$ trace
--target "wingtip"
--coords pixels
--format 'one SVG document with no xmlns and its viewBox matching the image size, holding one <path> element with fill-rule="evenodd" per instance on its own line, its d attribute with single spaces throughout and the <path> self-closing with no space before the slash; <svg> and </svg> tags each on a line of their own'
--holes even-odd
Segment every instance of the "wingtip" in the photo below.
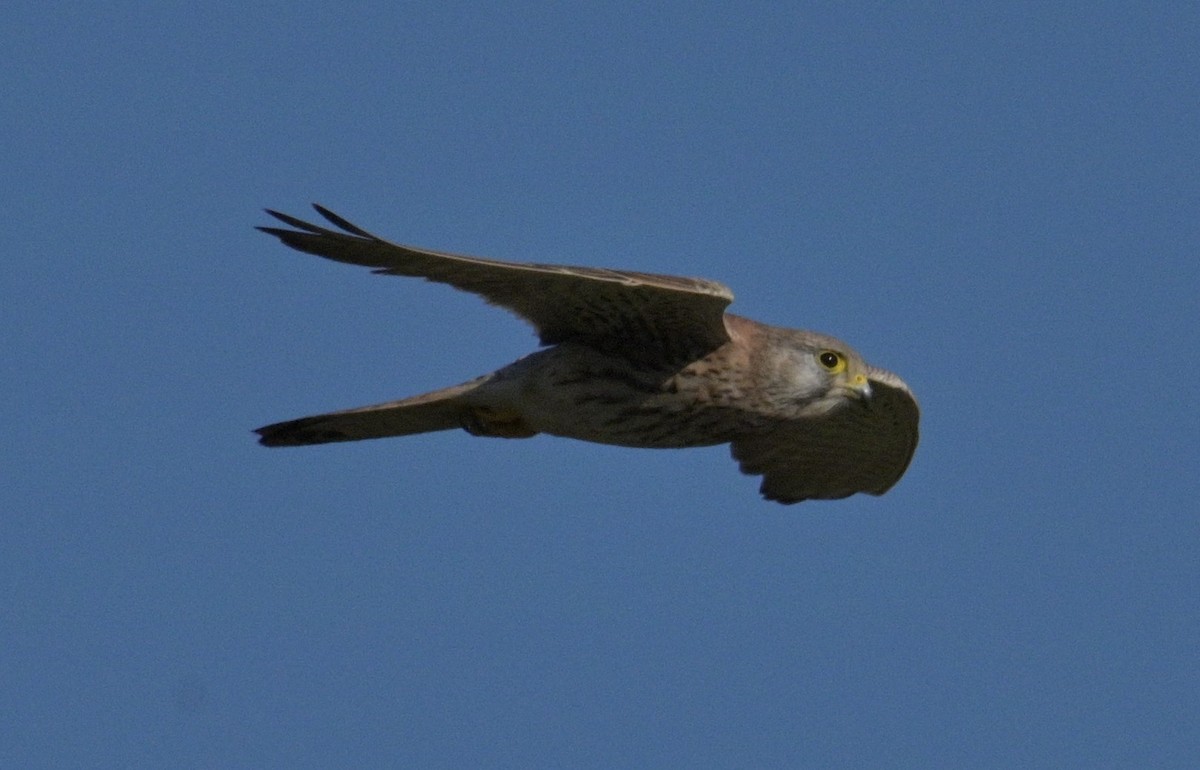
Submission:
<svg viewBox="0 0 1200 770">
<path fill-rule="evenodd" d="M 330 231 L 300 219 L 273 209 L 265 208 L 264 211 L 270 216 L 302 233 L 322 235 L 332 233 Z M 256 228 L 275 235 L 279 235 L 282 233 L 290 233 L 293 231 L 280 230 L 273 228 L 265 229 L 261 227 Z"/>
<path fill-rule="evenodd" d="M 263 211 L 271 217 L 286 223 L 290 218 L 289 216 L 279 211 L 269 208 L 264 207 Z"/>
<path fill-rule="evenodd" d="M 346 232 L 360 237 L 377 240 L 376 236 L 366 231 L 333 212 L 329 209 L 322 205 L 314 202 L 311 205 L 323 218 L 337 227 Z"/>
</svg>

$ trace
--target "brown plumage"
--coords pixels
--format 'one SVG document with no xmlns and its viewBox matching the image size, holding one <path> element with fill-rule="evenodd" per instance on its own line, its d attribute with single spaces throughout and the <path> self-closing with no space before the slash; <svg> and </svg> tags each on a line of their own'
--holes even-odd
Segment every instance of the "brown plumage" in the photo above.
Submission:
<svg viewBox="0 0 1200 770">
<path fill-rule="evenodd" d="M 811 498 L 841 498 L 860 491 L 880 495 L 901 478 L 917 444 L 918 408 L 907 386 L 894 374 L 869 366 L 847 344 L 823 334 L 772 327 L 724 312 L 734 295 L 724 285 L 707 280 L 585 267 L 502 262 L 389 244 L 317 205 L 315 209 L 341 232 L 272 211 L 267 212 L 294 229 L 259 227 L 296 249 L 338 261 L 371 267 L 381 274 L 421 277 L 477 294 L 531 322 L 545 348 L 471 382 L 403 400 L 272 424 L 256 430 L 265 446 L 292 446 L 406 435 L 461 427 L 475 435 L 521 438 L 543 433 L 621 446 L 676 448 L 728 443 L 743 472 L 764 476 L 761 491 L 766 498 L 789 504 Z"/>
</svg>

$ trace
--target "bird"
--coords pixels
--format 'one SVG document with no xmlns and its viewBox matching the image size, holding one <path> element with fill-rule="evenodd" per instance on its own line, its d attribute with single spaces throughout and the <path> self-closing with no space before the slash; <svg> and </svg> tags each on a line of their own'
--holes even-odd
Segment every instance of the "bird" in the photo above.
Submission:
<svg viewBox="0 0 1200 770">
<path fill-rule="evenodd" d="M 256 428 L 260 443 L 270 447 L 313 445 L 462 429 L 471 435 L 517 439 L 543 434 L 617 446 L 641 448 L 685 448 L 729 444 L 742 473 L 762 477 L 759 492 L 766 499 L 787 505 L 810 499 L 841 499 L 859 492 L 882 496 L 906 473 L 918 443 L 919 407 L 909 387 L 896 374 L 870 365 L 850 346 L 830 335 L 769 325 L 725 312 L 734 295 L 724 284 L 710 280 L 603 268 L 501 261 L 399 245 L 379 238 L 315 203 L 314 208 L 335 230 L 266 208 L 267 214 L 287 226 L 257 227 L 295 250 L 371 269 L 377 274 L 418 277 L 481 296 L 487 303 L 507 309 L 533 326 L 542 348 L 504 367 L 461 384 L 396 401 L 293 419 Z"/>
</svg>

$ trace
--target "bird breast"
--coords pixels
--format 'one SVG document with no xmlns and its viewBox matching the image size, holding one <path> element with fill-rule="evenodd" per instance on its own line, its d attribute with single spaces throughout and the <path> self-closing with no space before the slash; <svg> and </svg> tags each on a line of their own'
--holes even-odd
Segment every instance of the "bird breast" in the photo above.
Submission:
<svg viewBox="0 0 1200 770">
<path fill-rule="evenodd" d="M 729 376 L 728 363 L 713 355 L 674 370 L 642 366 L 589 347 L 567 343 L 536 352 L 497 372 L 494 378 L 479 392 L 478 398 L 485 406 L 518 411 L 531 429 L 547 434 L 627 447 L 674 448 L 719 444 L 730 440 L 737 419 L 728 406 L 744 396 L 736 378 Z"/>
</svg>

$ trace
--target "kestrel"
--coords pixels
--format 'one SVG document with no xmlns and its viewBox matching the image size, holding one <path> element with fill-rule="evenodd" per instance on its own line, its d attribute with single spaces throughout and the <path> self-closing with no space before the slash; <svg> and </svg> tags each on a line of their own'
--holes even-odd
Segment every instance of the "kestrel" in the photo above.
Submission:
<svg viewBox="0 0 1200 770">
<path fill-rule="evenodd" d="M 294 249 L 346 263 L 367 266 L 382 274 L 420 277 L 480 295 L 489 303 L 508 309 L 533 325 L 543 348 L 500 369 L 459 385 L 393 402 L 306 417 L 258 428 L 265 446 L 295 446 L 406 435 L 460 428 L 474 435 L 524 439 L 542 433 L 611 445 L 651 448 L 684 448 L 728 443 L 743 473 L 763 476 L 760 491 L 765 498 L 789 505 L 807 499 L 837 499 L 861 492 L 880 496 L 904 474 L 917 445 L 919 409 L 907 385 L 893 373 L 867 365 L 859 354 L 840 340 L 819 333 L 775 327 L 724 312 L 734 297 L 725 285 L 707 280 L 595 268 L 498 261 L 414 248 L 383 241 L 320 206 L 313 207 L 340 232 L 268 210 L 270 215 L 295 229 L 259 227 Z"/>
</svg>

